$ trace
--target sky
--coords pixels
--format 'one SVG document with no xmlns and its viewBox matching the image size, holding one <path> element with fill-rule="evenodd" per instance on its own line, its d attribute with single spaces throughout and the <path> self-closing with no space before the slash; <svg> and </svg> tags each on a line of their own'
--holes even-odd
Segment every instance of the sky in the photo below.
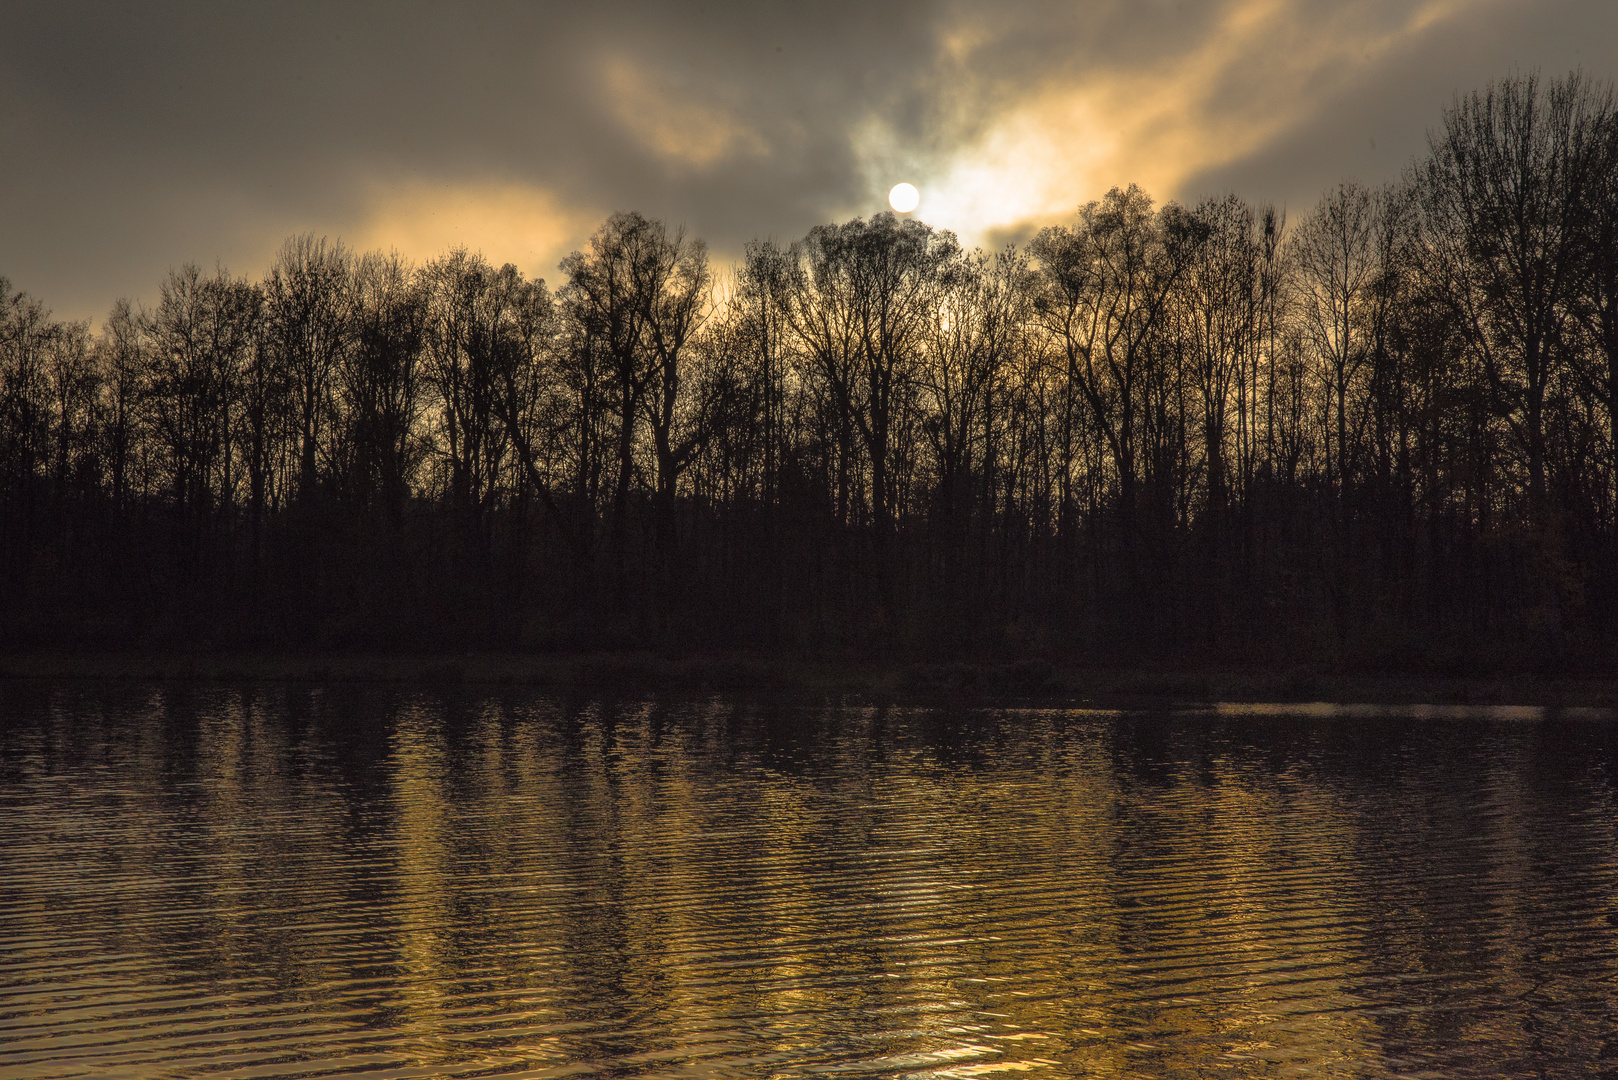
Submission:
<svg viewBox="0 0 1618 1080">
<path fill-rule="evenodd" d="M 1294 221 L 1340 180 L 1392 181 L 1423 148 L 1454 97 L 1514 74 L 1618 76 L 1618 2 L 1599 0 L 896 0 L 501 3 L 97 3 L 0 1 L 0 273 L 66 318 L 100 319 L 119 296 L 150 305 L 167 271 L 188 262 L 260 278 L 287 236 L 307 232 L 425 260 L 459 244 L 558 284 L 557 264 L 615 210 L 637 210 L 705 239 L 721 267 L 755 237 L 792 241 L 816 225 L 881 212 L 890 186 L 907 180 L 922 192 L 915 215 L 978 246 L 1020 241 L 1115 187 L 1137 182 L 1157 199 L 1190 202 L 1229 191 L 1282 206 Z"/>
</svg>

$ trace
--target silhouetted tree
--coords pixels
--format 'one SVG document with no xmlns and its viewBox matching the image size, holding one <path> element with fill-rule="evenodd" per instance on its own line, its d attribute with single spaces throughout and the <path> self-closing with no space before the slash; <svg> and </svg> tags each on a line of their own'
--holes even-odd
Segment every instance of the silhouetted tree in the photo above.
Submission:
<svg viewBox="0 0 1618 1080">
<path fill-rule="evenodd" d="M 1281 215 L 1230 195 L 1158 209 L 1140 188 L 1116 188 L 1021 251 L 963 252 L 951 234 L 887 214 L 817 227 L 796 243 L 752 242 L 733 275 L 714 275 L 702 242 L 638 213 L 613 214 L 563 265 L 560 289 L 461 249 L 419 266 L 302 235 L 288 240 L 260 285 L 188 266 L 170 274 L 149 312 L 118 302 L 95 335 L 0 281 L 0 631 L 11 644 L 48 640 L 230 640 L 298 645 L 763 643 L 841 649 L 1068 651 L 1087 657 L 1268 656 L 1387 665 L 1412 650 L 1430 664 L 1601 662 L 1618 648 L 1618 119 L 1610 90 L 1576 74 L 1560 81 L 1517 76 L 1457 101 L 1404 181 L 1379 189 L 1340 184 L 1290 233 Z"/>
<path fill-rule="evenodd" d="M 387 520 L 398 526 L 427 447 L 421 430 L 424 392 L 421 363 L 426 333 L 427 301 L 425 290 L 407 262 L 395 254 L 370 253 L 360 258 L 353 266 L 351 341 L 341 358 L 338 374 L 345 427 L 341 440 L 345 450 L 346 492 L 362 506 L 380 505 Z"/>
<path fill-rule="evenodd" d="M 334 376 L 349 346 L 353 308 L 350 254 L 339 244 L 328 246 L 325 239 L 306 234 L 289 239 L 281 250 L 263 287 L 265 344 L 271 365 L 280 373 L 291 396 L 292 412 L 298 439 L 298 497 L 309 501 L 316 493 L 322 444 L 334 415 Z"/>
<path fill-rule="evenodd" d="M 186 516 L 230 505 L 238 478 L 231 440 L 232 411 L 237 405 L 240 377 L 249 356 L 260 319 L 261 295 L 253 286 L 220 270 L 206 278 L 195 265 L 188 265 L 170 275 L 161 288 L 158 306 L 149 316 L 147 326 L 153 352 L 151 393 L 153 430 L 162 452 L 161 459 L 175 506 Z"/>
<path fill-rule="evenodd" d="M 1434 271 L 1442 273 L 1448 297 L 1456 304 L 1495 397 L 1504 408 L 1511 435 L 1526 457 L 1530 514 L 1542 523 L 1546 511 L 1546 400 L 1561 366 L 1557 345 L 1565 338 L 1570 302 L 1578 291 L 1582 233 L 1580 218 L 1601 157 L 1600 114 L 1611 109 L 1585 78 L 1576 74 L 1543 88 L 1537 75 L 1512 78 L 1461 98 L 1445 114 L 1443 131 L 1432 137 L 1431 155 L 1420 171 Z"/>
</svg>

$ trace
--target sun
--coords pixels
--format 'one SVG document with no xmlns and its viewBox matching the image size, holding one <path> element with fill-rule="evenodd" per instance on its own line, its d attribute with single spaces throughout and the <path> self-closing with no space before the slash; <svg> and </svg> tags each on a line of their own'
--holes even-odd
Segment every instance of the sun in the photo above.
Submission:
<svg viewBox="0 0 1618 1080">
<path fill-rule="evenodd" d="M 888 198 L 893 209 L 901 213 L 907 213 L 915 209 L 919 203 L 919 191 L 915 186 L 907 182 L 901 182 L 891 189 Z"/>
</svg>

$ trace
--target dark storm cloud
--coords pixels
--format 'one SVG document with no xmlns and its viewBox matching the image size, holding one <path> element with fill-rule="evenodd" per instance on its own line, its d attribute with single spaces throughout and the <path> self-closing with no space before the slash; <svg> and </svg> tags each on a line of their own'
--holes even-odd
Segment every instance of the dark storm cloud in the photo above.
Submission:
<svg viewBox="0 0 1618 1080">
<path fill-rule="evenodd" d="M 930 55 L 931 5 L 482 5 L 460 10 L 389 3 L 365 6 L 37 6 L 12 12 L 0 44 L 0 135 L 12 165 L 0 181 L 9 211 L 1 235 L 11 275 L 37 289 L 108 275 L 88 259 L 137 267 L 241 249 L 258 231 L 355 220 L 371 183 L 405 180 L 460 182 L 487 178 L 536 185 L 598 209 L 634 205 L 722 229 L 734 221 L 807 223 L 846 192 L 853 172 L 844 129 L 851 115 L 878 100 L 905 111 L 905 84 Z M 641 73 L 647 96 L 688 99 L 698 108 L 724 110 L 761 133 L 767 153 L 722 168 L 693 168 L 649 150 L 616 112 L 601 71 L 615 59 Z"/>
<path fill-rule="evenodd" d="M 1374 184 L 1395 180 L 1427 146 L 1427 133 L 1442 124 L 1442 114 L 1458 94 L 1477 90 L 1502 77 L 1536 70 L 1558 77 L 1578 67 L 1599 80 L 1618 77 L 1618 4 L 1554 0 L 1543 3 L 1486 5 L 1440 24 L 1430 33 L 1407 42 L 1300 125 L 1252 155 L 1187 177 L 1182 195 L 1193 198 L 1233 189 L 1251 198 L 1285 204 L 1294 218 L 1310 209 L 1327 188 L 1344 178 Z"/>
<path fill-rule="evenodd" d="M 759 233 L 789 238 L 834 215 L 872 211 L 886 182 L 914 178 L 968 236 L 1012 229 L 1134 178 L 1157 183 L 1163 196 L 1225 186 L 1292 201 L 1348 170 L 1373 180 L 1398 171 L 1453 90 L 1474 87 L 1523 63 L 1612 75 L 1612 56 L 1587 50 L 1615 38 L 1611 4 L 1565 0 L 1523 10 L 1483 0 L 1434 5 L 1434 18 L 1412 32 L 1408 2 L 957 3 L 904 0 L 890 3 L 778 3 L 423 5 L 26 5 L 7 11 L 0 43 L 1 272 L 68 315 L 98 315 L 117 293 L 150 296 L 166 267 L 191 259 L 257 275 L 283 235 L 305 229 L 412 249 L 460 238 L 545 277 L 603 213 L 628 206 L 684 223 L 725 254 Z M 1315 101 L 1306 64 L 1277 77 L 1262 45 L 1271 25 L 1292 55 L 1315 35 L 1382 43 L 1360 70 L 1345 72 L 1342 52 L 1322 54 Z M 1295 117 L 1243 140 L 1232 117 L 1263 117 L 1279 84 Z"/>
</svg>

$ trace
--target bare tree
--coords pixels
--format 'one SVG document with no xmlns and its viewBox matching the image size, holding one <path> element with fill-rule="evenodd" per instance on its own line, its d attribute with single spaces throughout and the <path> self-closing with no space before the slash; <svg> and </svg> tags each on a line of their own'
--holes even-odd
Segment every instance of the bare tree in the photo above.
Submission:
<svg viewBox="0 0 1618 1080">
<path fill-rule="evenodd" d="M 141 317 L 133 311 L 127 300 L 121 299 L 114 304 L 96 344 L 96 354 L 104 393 L 103 420 L 104 453 L 108 475 L 109 493 L 115 504 L 125 506 L 132 494 L 130 476 L 143 432 L 141 428 L 143 396 L 148 378 L 149 350 L 146 345 Z"/>
<path fill-rule="evenodd" d="M 1256 351 L 1262 306 L 1261 243 L 1253 208 L 1232 194 L 1200 204 L 1194 213 L 1204 235 L 1194 250 L 1181 292 L 1183 327 L 1191 353 L 1190 374 L 1199 396 L 1207 509 L 1217 527 L 1229 495 L 1230 481 L 1229 442 L 1245 415 L 1248 359 Z M 1231 423 L 1231 411 L 1235 410 L 1237 425 Z"/>
<path fill-rule="evenodd" d="M 1587 348 L 1573 350 L 1587 359 L 1580 372 L 1606 411 L 1607 474 L 1604 493 L 1609 529 L 1618 526 L 1618 106 L 1609 87 L 1591 87 L 1590 124 L 1594 134 L 1589 163 L 1589 183 L 1583 190 L 1585 204 L 1581 211 L 1583 269 L 1572 310 Z"/>
<path fill-rule="evenodd" d="M 1078 390 L 1090 419 L 1107 446 L 1126 529 L 1133 528 L 1140 471 L 1138 448 L 1144 388 L 1152 377 L 1153 345 L 1200 235 L 1195 223 L 1175 205 L 1154 213 L 1150 198 L 1133 184 L 1126 190 L 1112 189 L 1103 200 L 1082 207 L 1076 227 L 1047 228 L 1036 237 L 1030 249 L 1045 283 L 1035 309 L 1040 322 L 1065 357 L 1068 381 Z"/>
<path fill-rule="evenodd" d="M 592 236 L 589 252 L 573 252 L 561 264 L 569 279 L 560 296 L 587 357 L 600 356 L 607 366 L 616 428 L 617 472 L 613 503 L 613 539 L 622 567 L 630 492 L 636 467 L 637 433 L 644 417 L 651 435 L 656 474 L 656 492 L 666 530 L 678 476 L 690 461 L 696 443 L 675 433 L 679 417 L 681 365 L 688 344 L 707 313 L 710 280 L 705 246 L 660 222 L 635 213 L 616 213 Z"/>
<path fill-rule="evenodd" d="M 668 551 L 674 544 L 674 512 L 677 481 L 710 435 L 708 395 L 686 393 L 686 382 L 696 338 L 712 309 L 711 284 L 705 245 L 699 240 L 689 240 L 678 229 L 661 243 L 663 262 L 643 295 L 648 308 L 645 326 L 652 364 L 642 400 L 656 458 L 657 537 L 659 546 Z M 707 391 L 713 386 L 699 383 L 696 388 Z"/>
<path fill-rule="evenodd" d="M 0 439 L 0 457 L 11 487 L 27 504 L 40 474 L 50 461 L 52 406 L 48 370 L 50 347 L 59 330 L 42 303 L 21 292 L 13 292 L 9 281 L 0 276 Z"/>
<path fill-rule="evenodd" d="M 893 530 L 896 506 L 893 470 L 896 448 L 891 440 L 912 394 L 927 327 L 935 309 L 941 272 L 959 249 L 952 233 L 938 232 L 916 220 L 899 221 L 886 212 L 866 221 L 859 218 L 840 226 L 819 226 L 795 249 L 799 261 L 786 308 L 795 343 L 816 377 L 828 386 L 841 413 L 858 433 L 869 471 L 869 491 L 872 526 L 879 543 Z"/>
<path fill-rule="evenodd" d="M 351 315 L 351 258 L 340 243 L 328 246 L 326 239 L 304 234 L 290 238 L 283 246 L 264 285 L 265 333 L 272 360 L 284 375 L 294 406 L 298 440 L 298 490 L 300 498 L 311 499 L 316 489 L 319 452 L 332 409 L 333 378 L 349 342 Z"/>
<path fill-rule="evenodd" d="M 423 401 L 422 357 L 426 332 L 427 303 L 424 289 L 409 264 L 396 253 L 370 253 L 354 264 L 350 347 L 343 352 L 339 371 L 348 461 L 348 489 L 361 504 L 379 502 L 387 519 L 398 525 L 423 448 L 420 424 Z"/>
<path fill-rule="evenodd" d="M 59 499 L 75 487 L 93 487 L 99 465 L 94 460 L 100 379 L 92 354 L 88 321 L 58 324 L 47 349 L 47 375 L 52 397 L 53 443 L 52 480 Z"/>
<path fill-rule="evenodd" d="M 783 452 L 787 443 L 785 395 L 789 329 L 785 317 L 793 271 L 792 256 L 771 241 L 754 241 L 748 245 L 729 308 L 737 326 L 739 339 L 747 343 L 746 382 L 756 403 L 760 455 L 758 496 L 766 507 L 774 507 L 779 495 Z"/>
<path fill-rule="evenodd" d="M 1611 111 L 1610 96 L 1577 72 L 1543 87 L 1537 75 L 1514 77 L 1457 100 L 1445 114 L 1443 130 L 1431 136 L 1431 155 L 1420 171 L 1434 270 L 1442 273 L 1477 351 L 1493 393 L 1504 405 L 1512 436 L 1526 457 L 1530 514 L 1542 522 L 1546 512 L 1546 403 L 1552 384 L 1564 366 L 1557 350 L 1577 291 L 1588 194 L 1603 154 L 1599 117 Z"/>
<path fill-rule="evenodd" d="M 934 318 L 925 325 L 922 357 L 917 376 L 925 418 L 922 426 L 935 464 L 935 499 L 943 520 L 958 528 L 966 512 L 974 477 L 985 499 L 992 499 L 997 407 L 1003 394 L 1004 371 L 1023 342 L 1020 335 L 1025 316 L 1027 257 L 1011 248 L 991 256 L 980 252 L 958 253 L 941 270 Z"/>
<path fill-rule="evenodd" d="M 572 554 L 575 570 L 586 569 L 594 548 L 594 517 L 601 464 L 600 402 L 594 391 L 597 375 L 587 351 L 581 356 L 580 343 L 567 338 L 563 319 L 543 280 L 525 281 L 509 267 L 501 302 L 501 323 L 493 361 L 497 386 L 497 407 L 527 487 L 539 499 Z"/>
<path fill-rule="evenodd" d="M 421 274 L 427 291 L 426 353 L 428 378 L 436 393 L 436 429 L 439 435 L 438 455 L 447 469 L 450 501 L 479 521 L 499 495 L 501 475 L 509 445 L 505 429 L 498 419 L 498 392 L 493 347 L 498 330 L 499 298 L 490 294 L 498 291 L 498 273 L 482 256 L 458 249 L 426 265 Z"/>
<path fill-rule="evenodd" d="M 230 504 L 237 479 L 231 444 L 232 415 L 241 374 L 253 346 L 260 310 L 260 292 L 245 281 L 231 278 L 221 267 L 212 277 L 203 277 L 198 268 L 189 264 L 171 273 L 161 288 L 158 306 L 147 318 L 146 328 L 153 350 L 151 398 L 153 431 L 162 449 L 168 480 L 176 506 L 189 515 Z"/>
</svg>

